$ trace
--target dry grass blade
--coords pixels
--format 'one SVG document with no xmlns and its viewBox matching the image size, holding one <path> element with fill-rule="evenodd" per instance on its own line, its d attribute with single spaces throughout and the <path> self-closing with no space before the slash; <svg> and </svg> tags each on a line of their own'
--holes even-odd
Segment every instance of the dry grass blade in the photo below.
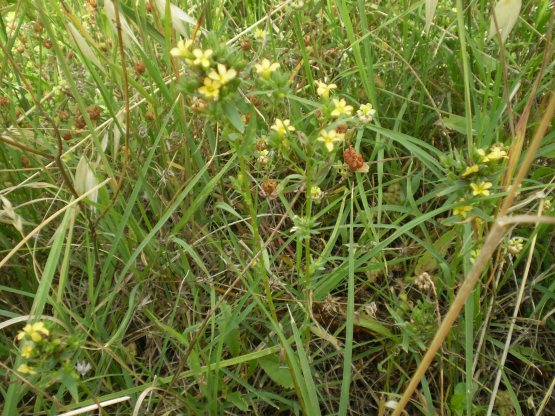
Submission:
<svg viewBox="0 0 555 416">
<path fill-rule="evenodd" d="M 70 208 L 74 207 L 79 204 L 85 199 L 89 197 L 95 193 L 110 181 L 110 179 L 107 179 L 102 182 L 81 195 L 80 197 L 75 199 L 43 221 L 28 234 L 18 243 L 12 249 L 0 262 L 0 268 L 6 265 L 8 261 L 19 249 L 37 233 L 47 225 Z"/>
<path fill-rule="evenodd" d="M 425 20 L 426 18 L 424 33 L 426 33 L 427 34 L 432 23 L 435 13 L 438 1 L 439 0 L 426 0 L 425 3 Z"/>
<path fill-rule="evenodd" d="M 511 342 L 514 329 L 522 300 L 534 254 L 534 251 L 537 239 L 537 234 L 534 234 L 530 247 L 526 264 L 519 290 L 513 314 L 507 335 L 504 349 L 500 361 L 498 370 L 492 391 L 490 400 L 487 412 L 487 416 L 490 416 L 492 413 L 502 375 L 502 371 L 505 364 Z M 538 211 L 538 217 L 540 217 L 543 210 L 544 200 L 541 200 Z"/>
</svg>

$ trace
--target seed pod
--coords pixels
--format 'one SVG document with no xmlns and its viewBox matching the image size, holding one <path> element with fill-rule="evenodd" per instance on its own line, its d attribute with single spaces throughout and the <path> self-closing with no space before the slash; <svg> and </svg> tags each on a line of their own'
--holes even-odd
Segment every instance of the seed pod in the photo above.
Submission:
<svg viewBox="0 0 555 416">
<path fill-rule="evenodd" d="M 261 196 L 266 197 L 270 199 L 275 199 L 277 196 L 277 187 L 278 183 L 274 180 L 270 179 L 267 179 L 262 182 L 261 187 L 262 189 Z"/>
<path fill-rule="evenodd" d="M 145 72 L 146 66 L 145 68 L 145 64 L 142 60 L 135 63 L 135 70 L 137 74 L 141 75 Z"/>
<path fill-rule="evenodd" d="M 361 154 L 359 153 L 350 145 L 343 153 L 343 157 L 345 162 L 348 166 L 351 171 L 354 171 L 364 173 L 368 172 L 369 170 L 368 164 L 365 161 Z"/>
<path fill-rule="evenodd" d="M 87 111 L 91 120 L 96 121 L 100 118 L 101 112 L 101 110 L 99 106 L 93 105 L 88 108 Z"/>
<path fill-rule="evenodd" d="M 251 48 L 251 43 L 250 39 L 244 39 L 240 44 L 241 49 L 244 51 L 249 51 Z"/>
<path fill-rule="evenodd" d="M 81 129 L 85 128 L 86 124 L 85 120 L 84 120 L 83 116 L 79 115 L 75 120 L 74 124 L 77 129 Z"/>
<path fill-rule="evenodd" d="M 339 134 L 344 134 L 348 130 L 348 126 L 345 124 L 343 124 L 336 127 L 336 132 Z"/>
<path fill-rule="evenodd" d="M 22 155 L 20 159 L 22 165 L 26 168 L 30 168 L 31 166 L 31 165 L 30 161 L 28 157 L 24 155 Z"/>
</svg>

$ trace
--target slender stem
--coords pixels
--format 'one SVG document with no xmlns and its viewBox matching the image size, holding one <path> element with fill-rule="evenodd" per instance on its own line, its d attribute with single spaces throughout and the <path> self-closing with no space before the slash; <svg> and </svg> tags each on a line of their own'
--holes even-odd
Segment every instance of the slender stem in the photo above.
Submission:
<svg viewBox="0 0 555 416">
<path fill-rule="evenodd" d="M 456 3 L 459 40 L 461 49 L 461 56 L 463 65 L 463 69 L 465 105 L 465 115 L 467 139 L 467 147 L 470 154 L 473 148 L 472 121 L 472 107 L 470 85 L 470 75 L 471 75 L 468 58 L 465 34 L 467 33 L 464 22 L 464 9 L 462 0 L 457 0 Z"/>
<path fill-rule="evenodd" d="M 257 213 L 253 202 L 248 179 L 248 173 L 245 161 L 241 156 L 239 163 L 244 182 L 243 191 L 245 202 L 249 212 L 252 230 L 253 230 L 253 251 L 257 252 L 264 249 L 264 245 L 259 232 Z M 256 263 L 257 270 L 262 277 L 265 293 L 268 303 L 270 312 L 277 325 L 278 321 L 277 315 L 273 301 L 269 280 L 263 261 L 261 261 Z"/>
</svg>

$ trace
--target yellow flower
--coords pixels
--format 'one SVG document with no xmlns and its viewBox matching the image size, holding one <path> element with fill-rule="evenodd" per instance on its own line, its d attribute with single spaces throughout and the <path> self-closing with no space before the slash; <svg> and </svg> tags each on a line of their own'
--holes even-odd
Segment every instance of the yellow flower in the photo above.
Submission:
<svg viewBox="0 0 555 416">
<path fill-rule="evenodd" d="M 478 183 L 471 183 L 470 185 L 472 189 L 472 195 L 477 196 L 486 196 L 490 195 L 490 193 L 489 189 L 493 186 L 491 182 L 482 182 Z"/>
<path fill-rule="evenodd" d="M 191 47 L 193 43 L 193 41 L 191 40 L 186 40 L 188 41 L 180 40 L 178 43 L 177 47 L 171 49 L 170 54 L 175 57 L 187 57 L 191 56 L 190 46 Z"/>
<path fill-rule="evenodd" d="M 336 129 L 332 129 L 328 131 L 324 130 L 321 130 L 320 135 L 317 139 L 317 141 L 323 142 L 328 152 L 332 152 L 334 149 L 334 143 L 343 141 L 344 137 L 344 133 L 337 133 Z"/>
<path fill-rule="evenodd" d="M 211 79 L 207 77 L 204 80 L 204 85 L 198 89 L 199 93 L 208 99 L 211 99 L 215 101 L 218 100 L 221 85 L 220 82 Z"/>
<path fill-rule="evenodd" d="M 226 84 L 236 77 L 237 73 L 235 69 L 232 68 L 228 70 L 223 64 L 217 64 L 217 71 L 213 70 L 208 75 L 209 78 L 220 83 L 222 85 Z"/>
<path fill-rule="evenodd" d="M 324 82 L 320 81 L 316 81 L 317 89 L 317 94 L 321 97 L 325 99 L 329 99 L 330 91 L 337 88 L 337 85 L 333 83 L 329 84 L 325 84 Z"/>
<path fill-rule="evenodd" d="M 280 64 L 275 62 L 271 63 L 268 59 L 264 58 L 260 64 L 255 64 L 255 69 L 258 75 L 267 80 L 270 78 L 271 74 L 272 73 L 276 71 L 280 66 Z"/>
<path fill-rule="evenodd" d="M 365 103 L 367 104 L 362 104 L 357 111 L 357 115 L 358 117 L 362 122 L 369 123 L 373 120 L 373 116 L 376 114 L 376 110 L 373 107 L 371 103 Z"/>
<path fill-rule="evenodd" d="M 508 158 L 507 153 L 503 148 L 501 145 L 495 145 L 490 148 L 490 152 L 487 156 L 488 161 L 494 161 L 499 160 L 504 158 Z"/>
<path fill-rule="evenodd" d="M 334 117 L 338 117 L 345 114 L 347 115 L 351 115 L 353 110 L 353 106 L 347 105 L 345 100 L 343 99 L 333 99 L 334 109 L 330 114 Z"/>
<path fill-rule="evenodd" d="M 471 211 L 473 207 L 469 205 L 460 205 L 462 206 L 455 207 L 453 210 L 453 215 L 459 215 L 463 218 L 466 218 L 467 214 Z M 459 201 L 463 201 L 464 199 L 460 198 Z"/>
<path fill-rule="evenodd" d="M 476 150 L 477 154 L 481 157 L 481 162 L 485 163 L 489 162 L 489 159 L 484 149 L 478 149 Z"/>
<path fill-rule="evenodd" d="M 286 119 L 285 120 L 277 119 L 276 119 L 274 123 L 271 127 L 272 130 L 276 131 L 276 132 L 280 137 L 284 137 L 287 133 L 289 131 L 296 131 L 295 127 L 290 124 L 290 120 Z"/>
<path fill-rule="evenodd" d="M 208 50 L 203 51 L 200 49 L 194 49 L 193 52 L 192 52 L 195 58 L 192 62 L 188 61 L 193 64 L 191 65 L 197 66 L 201 66 L 204 68 L 208 68 L 210 65 L 210 58 L 214 52 L 210 49 L 206 49 Z"/>
<path fill-rule="evenodd" d="M 463 172 L 462 177 L 466 177 L 466 176 L 470 175 L 479 171 L 479 166 L 475 164 L 471 166 L 466 168 L 467 169 Z"/>
<path fill-rule="evenodd" d="M 265 30 L 261 28 L 258 28 L 254 30 L 253 34 L 255 39 L 259 41 L 264 41 L 266 37 L 266 32 Z"/>
<path fill-rule="evenodd" d="M 31 344 L 27 344 L 23 346 L 21 350 L 21 356 L 25 358 L 29 358 L 31 357 L 34 350 L 34 346 Z"/>
<path fill-rule="evenodd" d="M 23 374 L 28 374 L 32 375 L 37 373 L 36 372 L 34 368 L 29 366 L 25 364 L 21 364 L 18 368 L 17 371 Z"/>
<path fill-rule="evenodd" d="M 38 342 L 42 340 L 42 335 L 47 336 L 49 335 L 49 331 L 42 322 L 38 322 L 33 324 L 27 324 L 23 329 L 23 330 L 18 333 L 17 338 L 18 340 L 22 340 L 24 338 L 29 337 L 33 342 Z"/>
</svg>

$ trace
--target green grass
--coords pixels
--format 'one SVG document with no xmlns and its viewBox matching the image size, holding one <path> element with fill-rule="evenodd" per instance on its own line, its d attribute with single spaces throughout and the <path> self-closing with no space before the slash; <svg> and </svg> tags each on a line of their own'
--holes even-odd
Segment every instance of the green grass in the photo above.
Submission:
<svg viewBox="0 0 555 416">
<path fill-rule="evenodd" d="M 506 201 L 512 201 L 510 215 L 553 215 L 555 135 L 552 129 L 552 10 L 547 2 L 523 2 L 517 22 L 501 50 L 497 39 L 485 40 L 490 23 L 490 1 L 439 2 L 429 33 L 423 35 L 425 1 L 367 2 L 360 0 L 210 2 L 101 0 L 88 2 L 11 0 L 0 4 L 0 312 L 0 408 L 3 414 L 60 414 L 106 401 L 103 414 L 338 414 L 390 414 L 392 402 L 399 402 L 478 255 Z M 506 228 L 501 242 L 481 268 L 479 280 L 407 405 L 407 414 L 484 415 L 554 414 L 550 405 L 555 358 L 553 314 L 555 283 L 553 225 L 544 217 L 539 223 L 523 222 Z M 213 49 L 208 70 L 170 53 L 180 39 L 194 39 L 193 49 Z M 203 94 L 204 78 L 220 64 L 237 73 L 218 87 L 217 101 Z M 344 135 L 329 153 L 321 139 L 322 129 Z M 356 171 L 344 149 L 355 148 L 369 171 Z M 335 98 L 353 107 L 352 115 L 332 116 Z M 266 79 L 256 72 L 263 59 L 280 64 Z M 358 118 L 357 110 L 367 102 L 377 111 L 370 122 Z M 318 81 L 337 84 L 329 99 L 319 96 Z M 524 167 L 520 192 L 513 201 L 509 185 L 520 182 L 515 172 Z M 275 119 L 288 120 L 295 129 L 279 135 Z M 474 195 L 470 184 L 489 183 L 489 191 Z M 483 157 L 496 148 L 505 156 L 489 161 Z M 29 325 L 44 321 L 47 331 Z M 528 168 L 528 150 L 536 151 Z M 464 173 L 476 163 L 479 172 Z"/>
</svg>

